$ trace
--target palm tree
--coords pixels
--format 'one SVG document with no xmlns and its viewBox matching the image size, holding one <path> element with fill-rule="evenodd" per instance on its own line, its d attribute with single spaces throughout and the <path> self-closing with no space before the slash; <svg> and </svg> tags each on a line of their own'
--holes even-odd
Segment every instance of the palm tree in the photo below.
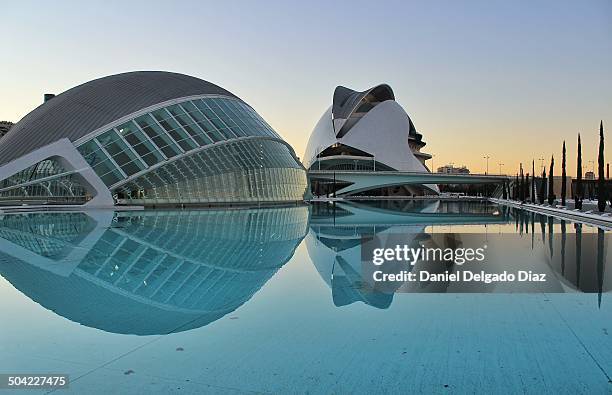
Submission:
<svg viewBox="0 0 612 395">
<path fill-rule="evenodd" d="M 599 144 L 598 167 L 598 209 L 600 212 L 604 212 L 606 207 L 607 194 L 605 181 L 604 174 L 604 145 L 603 124 L 603 120 L 600 123 L 600 139 Z"/>
</svg>

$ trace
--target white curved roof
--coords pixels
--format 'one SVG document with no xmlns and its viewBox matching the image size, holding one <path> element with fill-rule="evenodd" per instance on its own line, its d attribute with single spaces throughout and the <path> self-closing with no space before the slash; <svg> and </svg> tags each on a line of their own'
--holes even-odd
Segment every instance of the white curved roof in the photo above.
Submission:
<svg viewBox="0 0 612 395">
<path fill-rule="evenodd" d="M 388 84 L 382 84 L 362 92 L 358 92 L 343 86 L 338 86 L 334 91 L 332 106 L 332 116 L 335 133 L 338 137 L 342 137 L 348 130 L 351 127 L 346 124 L 347 119 L 363 105 L 367 105 L 372 102 L 382 102 L 388 100 L 395 100 L 394 92 Z"/>
<path fill-rule="evenodd" d="M 309 168 L 320 152 L 337 143 L 352 147 L 375 156 L 376 161 L 401 171 L 428 172 L 427 168 L 416 158 L 408 144 L 410 132 L 414 127 L 408 115 L 399 104 L 392 99 L 388 99 L 374 106 L 362 116 L 347 130 L 341 126 L 334 128 L 334 117 L 331 107 L 325 112 L 315 127 L 311 135 L 303 158 L 305 167 Z"/>
<path fill-rule="evenodd" d="M 334 144 L 337 140 L 333 129 L 332 120 L 332 107 L 330 106 L 323 114 L 317 123 L 309 138 L 303 158 L 304 166 L 308 169 L 318 154 L 326 148 Z"/>
</svg>

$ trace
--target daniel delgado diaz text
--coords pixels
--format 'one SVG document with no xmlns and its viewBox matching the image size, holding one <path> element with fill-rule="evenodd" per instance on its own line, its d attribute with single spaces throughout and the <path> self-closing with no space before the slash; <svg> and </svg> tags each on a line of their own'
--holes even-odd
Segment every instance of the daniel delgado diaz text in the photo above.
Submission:
<svg viewBox="0 0 612 395">
<path fill-rule="evenodd" d="M 487 273 L 484 271 L 476 272 L 465 270 L 450 273 L 446 271 L 442 273 L 432 273 L 422 270 L 417 273 L 406 271 L 402 271 L 398 273 L 385 273 L 376 270 L 373 274 L 374 281 L 381 282 L 411 282 L 418 281 L 423 282 L 427 281 L 438 282 L 456 282 L 460 281 L 471 282 L 483 282 L 487 284 L 497 282 L 546 282 L 546 273 L 535 273 L 531 271 L 518 271 L 515 273 L 510 273 L 506 271 L 499 273 Z"/>
</svg>

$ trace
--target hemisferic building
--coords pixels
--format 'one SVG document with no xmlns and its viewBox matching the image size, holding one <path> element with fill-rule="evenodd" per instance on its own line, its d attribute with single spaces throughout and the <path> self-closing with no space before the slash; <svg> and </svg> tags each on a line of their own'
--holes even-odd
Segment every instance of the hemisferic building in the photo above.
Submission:
<svg viewBox="0 0 612 395">
<path fill-rule="evenodd" d="M 47 100 L 12 127 L 0 141 L 0 204 L 77 204 L 92 207 L 108 207 L 116 205 L 161 205 L 292 202 L 302 200 L 307 186 L 306 172 L 292 149 L 247 103 L 221 87 L 195 77 L 169 72 L 146 71 L 125 73 L 105 77 L 82 84 Z"/>
</svg>

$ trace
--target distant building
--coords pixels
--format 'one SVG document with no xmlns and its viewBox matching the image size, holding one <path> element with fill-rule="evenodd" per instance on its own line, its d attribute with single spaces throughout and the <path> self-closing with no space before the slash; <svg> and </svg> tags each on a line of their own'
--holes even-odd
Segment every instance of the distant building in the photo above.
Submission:
<svg viewBox="0 0 612 395">
<path fill-rule="evenodd" d="M 465 166 L 459 167 L 454 167 L 454 166 L 450 164 L 448 165 L 442 166 L 437 169 L 437 173 L 452 174 L 470 174 L 470 173 L 469 169 Z"/>
<path fill-rule="evenodd" d="M 593 200 L 597 198 L 599 191 L 598 180 L 594 179 L 585 179 L 581 181 L 582 187 L 582 195 L 584 198 Z M 572 198 L 578 191 L 578 186 L 577 181 L 575 178 L 572 182 Z M 608 191 L 612 190 L 612 180 L 608 179 L 604 181 L 606 188 Z"/>
<path fill-rule="evenodd" d="M 587 171 L 585 174 L 585 180 L 594 180 L 595 178 L 594 172 L 590 171 Z"/>
<path fill-rule="evenodd" d="M 553 176 L 553 194 L 557 197 L 555 198 L 561 199 L 562 193 L 563 180 L 562 176 Z M 572 198 L 573 194 L 572 185 L 573 185 L 572 181 L 573 181 L 572 177 L 566 176 L 566 199 Z M 547 187 L 549 184 L 549 180 L 547 180 Z"/>
<path fill-rule="evenodd" d="M 562 176 L 553 176 L 553 194 L 557 199 L 561 199 L 562 193 L 562 188 L 563 180 Z M 566 199 L 572 199 L 575 193 L 575 180 L 570 176 L 566 176 Z M 535 177 L 535 187 L 537 195 L 539 196 L 542 183 L 542 177 Z M 547 197 L 549 184 L 549 176 L 546 181 L 546 189 L 544 192 L 544 196 Z M 530 178 L 530 182 L 533 182 L 534 178 Z"/>
<path fill-rule="evenodd" d="M 8 121 L 0 121 L 0 138 L 1 138 L 10 130 L 13 125 L 13 123 Z"/>
<path fill-rule="evenodd" d="M 338 85 L 334 91 L 331 105 L 324 113 L 312 132 L 303 157 L 305 166 L 308 170 L 312 193 L 319 196 L 332 193 L 341 196 L 362 194 L 368 196 L 408 196 L 440 193 L 438 186 L 433 184 L 416 184 L 409 182 L 401 185 L 391 181 L 380 182 L 381 178 L 361 185 L 348 181 L 337 175 L 331 176 L 333 171 L 359 171 L 368 172 L 391 171 L 426 173 L 431 172 L 425 165 L 425 161 L 431 158 L 430 154 L 420 151 L 426 144 L 405 110 L 396 102 L 394 93 L 389 85 L 382 84 L 360 92 Z M 332 172 L 325 174 L 317 173 L 321 171 Z"/>
</svg>

